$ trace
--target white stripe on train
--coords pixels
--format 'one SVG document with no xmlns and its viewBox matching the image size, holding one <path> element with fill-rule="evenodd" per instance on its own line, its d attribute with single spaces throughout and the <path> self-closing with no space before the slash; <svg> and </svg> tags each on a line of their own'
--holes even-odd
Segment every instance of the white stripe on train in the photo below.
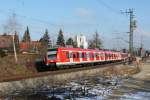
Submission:
<svg viewBox="0 0 150 100">
<path fill-rule="evenodd" d="M 89 61 L 75 62 L 57 62 L 56 64 L 57 66 L 66 65 L 70 65 L 83 64 L 93 63 L 97 63 L 100 62 L 98 63 L 102 62 L 113 61 L 117 60 L 115 61 L 124 60 L 122 59 L 117 59 L 119 60 L 113 59 L 111 60 L 104 60 L 98 61 L 100 60 L 94 61 L 90 61 L 89 63 Z"/>
</svg>

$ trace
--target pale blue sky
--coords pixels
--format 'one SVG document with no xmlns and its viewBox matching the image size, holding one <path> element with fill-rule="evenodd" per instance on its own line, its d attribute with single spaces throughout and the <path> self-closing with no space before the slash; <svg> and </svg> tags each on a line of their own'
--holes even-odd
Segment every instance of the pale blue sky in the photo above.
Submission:
<svg viewBox="0 0 150 100">
<path fill-rule="evenodd" d="M 128 40 L 128 34 L 124 32 L 129 32 L 129 25 L 128 27 L 129 18 L 130 17 L 125 14 L 120 14 L 121 10 L 124 11 L 129 8 L 133 8 L 135 11 L 135 18 L 137 21 L 137 28 L 135 32 L 135 46 L 139 46 L 140 45 L 141 37 L 143 38 L 144 45 L 145 47 L 150 49 L 150 45 L 149 47 L 150 42 L 149 37 L 150 39 L 150 12 L 149 14 L 150 8 L 150 0 L 0 0 L 0 33 L 4 32 L 3 26 L 10 15 L 14 12 L 16 13 L 18 22 L 21 24 L 21 28 L 19 31 L 20 36 L 22 36 L 28 24 L 30 32 L 31 33 L 31 37 L 34 41 L 39 39 L 46 28 L 48 29 L 51 37 L 54 41 L 57 37 L 57 35 L 60 28 L 64 31 L 64 34 L 65 38 L 72 36 L 72 37 L 76 35 L 81 33 L 85 35 L 89 39 L 96 30 L 98 31 L 103 40 L 105 48 L 122 48 L 127 47 L 127 43 L 124 41 L 120 39 L 113 39 L 120 37 L 120 38 L 124 38 L 124 40 Z M 120 34 L 115 34 L 115 33 L 119 33 Z"/>
</svg>

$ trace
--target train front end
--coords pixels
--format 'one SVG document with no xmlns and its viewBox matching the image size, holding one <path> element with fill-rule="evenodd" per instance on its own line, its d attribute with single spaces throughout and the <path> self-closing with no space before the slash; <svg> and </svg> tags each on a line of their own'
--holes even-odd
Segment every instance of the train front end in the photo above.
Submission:
<svg viewBox="0 0 150 100">
<path fill-rule="evenodd" d="M 45 61 L 46 65 L 53 68 L 56 67 L 57 59 L 57 53 L 58 49 L 56 48 L 51 48 L 53 49 L 48 49 L 46 56 L 46 60 Z"/>
</svg>

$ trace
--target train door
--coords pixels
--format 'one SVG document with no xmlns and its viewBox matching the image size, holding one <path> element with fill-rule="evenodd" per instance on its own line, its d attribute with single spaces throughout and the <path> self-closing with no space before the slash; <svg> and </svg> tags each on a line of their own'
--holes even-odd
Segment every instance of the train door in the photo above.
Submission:
<svg viewBox="0 0 150 100">
<path fill-rule="evenodd" d="M 96 57 L 97 62 L 100 58 L 99 53 L 97 52 L 95 53 Z"/>
<path fill-rule="evenodd" d="M 94 52 L 94 61 L 98 60 L 95 58 L 97 57 L 96 54 L 98 53 Z"/>
<path fill-rule="evenodd" d="M 105 53 L 105 61 L 109 60 L 108 59 L 108 55 L 106 51 Z"/>
<path fill-rule="evenodd" d="M 121 53 L 117 54 L 119 55 L 119 60 L 121 60 Z"/>
<path fill-rule="evenodd" d="M 90 61 L 94 61 L 94 53 L 92 52 L 89 53 Z"/>
<path fill-rule="evenodd" d="M 111 61 L 113 56 L 111 55 L 113 55 L 111 51 L 110 54 L 110 59 Z"/>
<path fill-rule="evenodd" d="M 79 53 L 79 62 L 82 62 L 83 58 L 82 56 L 82 52 L 80 50 Z"/>
<path fill-rule="evenodd" d="M 100 52 L 99 56 L 100 54 L 100 61 L 104 61 L 105 60 L 105 56 L 104 52 Z"/>
<path fill-rule="evenodd" d="M 87 61 L 90 61 L 90 53 L 88 52 L 86 52 L 87 57 Z"/>
<path fill-rule="evenodd" d="M 99 57 L 99 61 L 103 60 L 102 59 L 102 53 L 100 52 L 98 53 Z"/>
<path fill-rule="evenodd" d="M 103 52 L 102 55 L 102 61 L 105 61 L 105 52 Z"/>
<path fill-rule="evenodd" d="M 115 52 L 113 55 L 113 60 L 115 60 Z"/>
<path fill-rule="evenodd" d="M 70 63 L 73 63 L 73 60 L 72 51 L 69 51 L 69 53 Z"/>
<path fill-rule="evenodd" d="M 108 59 L 110 62 L 111 58 L 111 52 L 109 52 L 108 55 L 109 56 Z"/>
<path fill-rule="evenodd" d="M 82 62 L 87 61 L 87 53 L 86 52 L 82 52 L 82 61 L 84 61 Z"/>
<path fill-rule="evenodd" d="M 115 60 L 117 60 L 117 53 L 115 53 Z"/>
<path fill-rule="evenodd" d="M 73 62 L 75 63 L 79 62 L 79 54 L 80 53 L 76 52 L 71 53 L 73 54 Z"/>
</svg>

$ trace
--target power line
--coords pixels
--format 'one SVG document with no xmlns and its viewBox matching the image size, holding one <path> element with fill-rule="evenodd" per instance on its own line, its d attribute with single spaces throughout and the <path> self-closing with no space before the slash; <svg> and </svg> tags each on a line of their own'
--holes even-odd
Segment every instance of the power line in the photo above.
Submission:
<svg viewBox="0 0 150 100">
<path fill-rule="evenodd" d="M 111 12 L 116 13 L 114 14 L 120 15 L 120 16 L 120 20 L 116 19 L 117 18 L 113 19 L 115 20 L 115 23 L 113 23 L 115 24 L 110 27 L 113 27 L 114 30 L 114 27 L 115 27 L 116 30 L 118 30 L 118 26 L 117 29 L 114 25 L 115 25 L 118 21 L 119 22 L 125 23 L 126 20 L 124 15 L 124 18 L 122 15 L 121 17 L 122 13 L 121 15 L 121 10 L 117 10 L 110 6 L 108 6 L 110 5 L 105 2 L 103 1 L 105 0 L 96 0 L 98 3 L 106 8 Z M 111 17 L 111 19 L 114 18 L 114 17 Z M 122 20 L 122 18 L 123 18 L 123 19 Z"/>
<path fill-rule="evenodd" d="M 31 17 L 25 16 L 26 15 L 21 15 L 17 13 L 15 13 L 17 16 L 23 18 L 34 21 L 41 23 L 43 23 L 54 27 L 58 26 L 56 27 L 62 27 L 62 25 L 55 24 L 51 22 L 39 19 Z M 8 15 L 12 14 L 13 13 L 9 11 L 5 11 L 1 9 L 0 8 L 0 13 L 2 13 Z"/>
<path fill-rule="evenodd" d="M 118 11 L 113 8 L 107 4 L 102 0 L 97 0 L 98 3 L 104 6 L 104 7 L 117 14 L 120 14 L 120 11 Z"/>
</svg>

